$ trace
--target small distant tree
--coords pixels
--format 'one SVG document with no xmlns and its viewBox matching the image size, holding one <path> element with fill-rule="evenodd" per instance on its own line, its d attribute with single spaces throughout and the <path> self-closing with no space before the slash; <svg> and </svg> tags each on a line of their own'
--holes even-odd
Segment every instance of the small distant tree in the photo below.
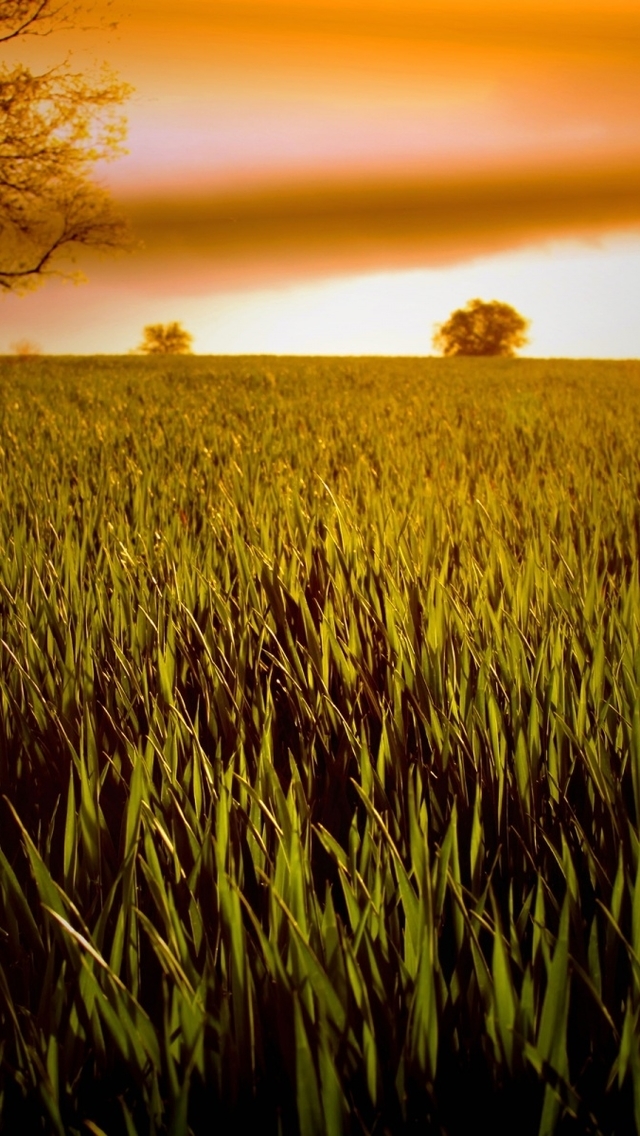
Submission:
<svg viewBox="0 0 640 1136">
<path fill-rule="evenodd" d="M 436 327 L 433 339 L 434 346 L 446 356 L 513 356 L 517 350 L 528 342 L 526 331 L 531 323 L 508 304 L 495 300 L 488 302 L 473 298 L 464 307 L 453 312 L 447 321 Z"/>
<path fill-rule="evenodd" d="M 167 324 L 159 324 L 147 325 L 143 330 L 143 339 L 137 350 L 145 354 L 186 354 L 192 351 L 193 336 L 183 328 L 180 322 L 175 321 Z"/>
<path fill-rule="evenodd" d="M 28 360 L 39 356 L 43 353 L 40 345 L 24 338 L 11 344 L 10 348 L 13 355 L 20 360 Z"/>
</svg>

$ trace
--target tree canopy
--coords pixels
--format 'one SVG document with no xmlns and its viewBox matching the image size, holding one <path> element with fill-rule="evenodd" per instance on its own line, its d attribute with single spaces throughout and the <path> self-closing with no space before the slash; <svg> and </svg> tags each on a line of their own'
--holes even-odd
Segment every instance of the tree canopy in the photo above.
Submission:
<svg viewBox="0 0 640 1136">
<path fill-rule="evenodd" d="M 465 307 L 455 310 L 447 320 L 437 327 L 433 338 L 434 346 L 446 356 L 513 356 L 516 350 L 529 342 L 526 333 L 530 323 L 509 304 L 495 300 L 489 301 L 474 299 L 468 302 Z"/>
<path fill-rule="evenodd" d="M 106 68 L 94 76 L 75 72 L 64 62 L 39 74 L 24 64 L 0 64 L 0 290 L 21 291 L 38 283 L 49 273 L 60 270 L 60 254 L 71 254 L 81 246 L 102 250 L 122 248 L 131 242 L 128 227 L 107 192 L 90 181 L 93 165 L 122 153 L 126 124 L 119 108 L 131 90 Z M 79 9 L 62 0 L 0 0 L 0 44 L 35 35 L 44 35 L 71 24 Z"/>
<path fill-rule="evenodd" d="M 137 351 L 146 354 L 187 354 L 191 352 L 193 340 L 193 336 L 183 328 L 180 322 L 175 321 L 167 324 L 159 324 L 147 325 L 143 330 L 143 339 Z"/>
</svg>

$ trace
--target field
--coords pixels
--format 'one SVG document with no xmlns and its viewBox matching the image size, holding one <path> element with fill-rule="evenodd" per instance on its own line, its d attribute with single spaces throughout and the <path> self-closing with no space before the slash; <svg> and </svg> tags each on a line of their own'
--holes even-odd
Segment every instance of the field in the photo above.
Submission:
<svg viewBox="0 0 640 1136">
<path fill-rule="evenodd" d="M 0 1125 L 2 1132 L 150 1136 L 254 1131 L 262 1136 L 390 1136 L 415 1132 L 466 1136 L 479 1124 L 509 1134 L 640 1133 L 640 363 L 456 360 L 132 359 L 0 360 Z"/>
</svg>

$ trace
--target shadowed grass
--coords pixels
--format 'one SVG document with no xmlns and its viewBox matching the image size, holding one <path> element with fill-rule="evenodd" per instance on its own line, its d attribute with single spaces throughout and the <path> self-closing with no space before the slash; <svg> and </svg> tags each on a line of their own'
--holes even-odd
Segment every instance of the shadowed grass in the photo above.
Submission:
<svg viewBox="0 0 640 1136">
<path fill-rule="evenodd" d="M 468 1108 L 493 1117 L 496 1131 L 621 1133 L 640 1130 L 640 365 L 492 360 L 192 360 L 41 360 L 26 367 L 0 362 L 0 954 L 0 1125 L 46 1132 L 202 1133 L 251 1123 L 270 1133 L 468 1132 Z"/>
</svg>

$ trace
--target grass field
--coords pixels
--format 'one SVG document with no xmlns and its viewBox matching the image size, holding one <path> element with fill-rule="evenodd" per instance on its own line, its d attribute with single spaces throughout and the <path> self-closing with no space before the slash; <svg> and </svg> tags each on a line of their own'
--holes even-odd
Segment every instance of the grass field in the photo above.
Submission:
<svg viewBox="0 0 640 1136">
<path fill-rule="evenodd" d="M 640 363 L 437 360 L 192 359 L 0 360 L 0 1128 L 7 1133 L 199 1134 L 247 1129 L 265 1136 L 465 1134 L 489 1123 L 495 1133 L 640 1133 Z"/>
</svg>

